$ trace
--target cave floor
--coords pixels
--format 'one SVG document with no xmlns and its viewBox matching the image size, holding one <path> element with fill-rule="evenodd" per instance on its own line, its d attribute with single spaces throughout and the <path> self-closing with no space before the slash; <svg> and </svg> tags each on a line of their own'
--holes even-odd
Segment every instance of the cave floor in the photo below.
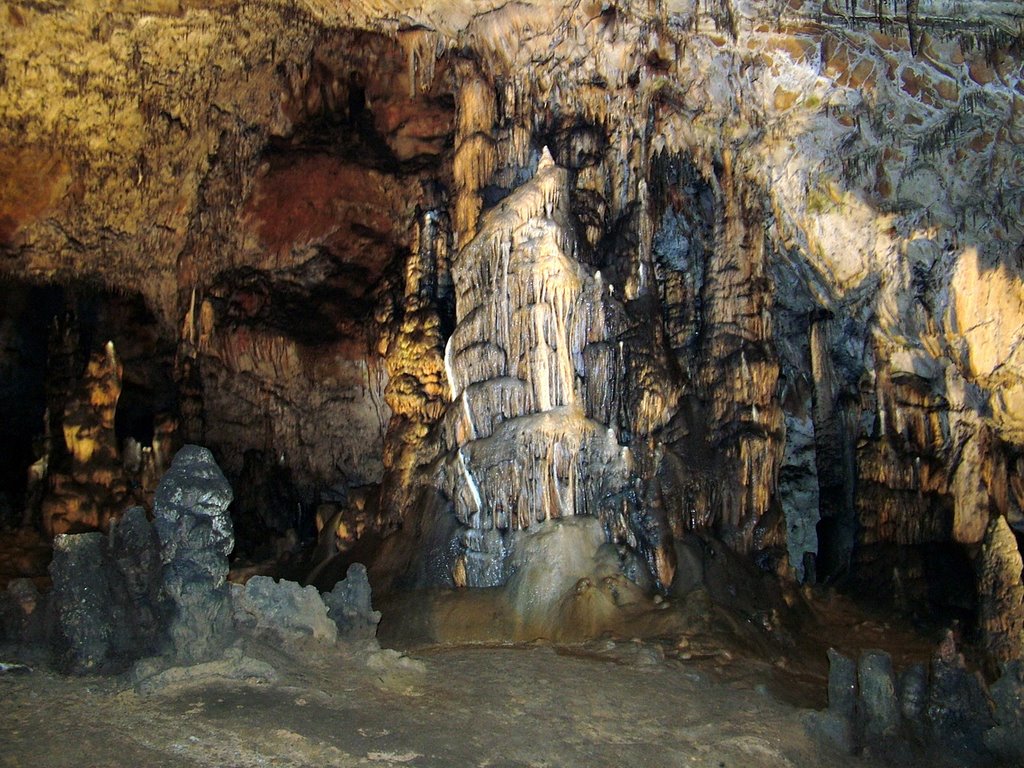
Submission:
<svg viewBox="0 0 1024 768">
<path fill-rule="evenodd" d="M 300 657 L 251 642 L 244 654 L 270 663 L 277 674 L 273 681 L 237 681 L 215 677 L 189 677 L 144 695 L 122 678 L 66 678 L 48 671 L 1 675 L 0 766 L 125 766 L 234 766 L 448 766 L 676 766 L 739 767 L 867 766 L 884 764 L 837 753 L 809 736 L 803 725 L 808 711 L 779 695 L 766 667 L 753 662 L 666 659 L 655 644 L 605 641 L 568 650 L 545 645 L 419 649 L 404 657 L 393 651 L 357 655 L 338 648 L 309 650 Z"/>
</svg>

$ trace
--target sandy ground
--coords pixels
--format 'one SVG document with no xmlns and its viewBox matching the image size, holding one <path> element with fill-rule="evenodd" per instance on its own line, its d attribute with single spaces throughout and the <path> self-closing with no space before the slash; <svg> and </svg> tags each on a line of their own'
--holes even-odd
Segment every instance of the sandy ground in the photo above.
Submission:
<svg viewBox="0 0 1024 768">
<path fill-rule="evenodd" d="M 408 766 L 412 768 L 476 766 L 489 768 L 521 766 L 697 766 L 709 768 L 845 766 L 872 767 L 872 761 L 839 754 L 809 737 L 803 724 L 808 711 L 783 700 L 763 666 L 735 659 L 726 665 L 666 658 L 656 644 L 601 641 L 570 649 L 545 646 L 422 649 L 404 657 L 393 651 L 353 655 L 339 648 L 309 650 L 300 659 L 250 641 L 244 656 L 270 663 L 276 675 L 239 680 L 191 675 L 144 695 L 125 678 L 64 678 L 49 671 L 1 675 L 0 765 L 13 767 L 194 766 Z"/>
</svg>

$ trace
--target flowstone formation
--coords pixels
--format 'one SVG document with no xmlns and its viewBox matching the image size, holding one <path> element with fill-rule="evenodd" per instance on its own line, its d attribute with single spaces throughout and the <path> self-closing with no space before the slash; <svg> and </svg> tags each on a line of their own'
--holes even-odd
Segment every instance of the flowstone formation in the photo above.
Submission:
<svg viewBox="0 0 1024 768">
<path fill-rule="evenodd" d="M 460 251 L 452 266 L 457 322 L 445 350 L 445 367 L 452 401 L 439 425 L 444 455 L 438 468 L 437 483 L 461 526 L 451 580 L 458 586 L 484 587 L 503 584 L 508 578 L 518 535 L 542 523 L 577 516 L 597 516 L 609 532 L 637 535 L 629 526 L 629 452 L 618 440 L 621 385 L 615 311 L 600 274 L 587 269 L 575 259 L 576 240 L 569 218 L 567 172 L 555 165 L 546 147 L 541 155 L 534 178 L 481 217 L 477 236 Z M 671 583 L 671 565 L 659 569 L 653 554 L 651 565 Z"/>
</svg>

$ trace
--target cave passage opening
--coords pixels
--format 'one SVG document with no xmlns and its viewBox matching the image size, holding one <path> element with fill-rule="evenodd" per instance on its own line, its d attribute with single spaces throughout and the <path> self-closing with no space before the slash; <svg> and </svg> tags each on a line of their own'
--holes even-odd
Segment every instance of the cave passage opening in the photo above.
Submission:
<svg viewBox="0 0 1024 768">
<path fill-rule="evenodd" d="M 0 474 L 0 490 L 5 496 L 5 525 L 40 524 L 40 510 L 45 498 L 51 495 L 56 477 L 71 472 L 75 457 L 68 443 L 87 433 L 89 441 L 109 442 L 111 450 L 123 457 L 127 442 L 134 441 L 137 449 L 152 450 L 158 422 L 173 422 L 177 406 L 174 366 L 175 341 L 164 334 L 141 294 L 112 290 L 87 280 L 48 284 L 10 279 L 0 286 L 0 298 L 5 309 L 0 325 L 4 338 L 0 412 L 8 452 Z M 119 364 L 110 424 L 93 424 L 94 417 L 88 413 L 93 395 L 87 373 L 90 361 L 104 350 L 109 341 Z M 106 437 L 96 431 L 105 428 L 110 434 Z"/>
</svg>

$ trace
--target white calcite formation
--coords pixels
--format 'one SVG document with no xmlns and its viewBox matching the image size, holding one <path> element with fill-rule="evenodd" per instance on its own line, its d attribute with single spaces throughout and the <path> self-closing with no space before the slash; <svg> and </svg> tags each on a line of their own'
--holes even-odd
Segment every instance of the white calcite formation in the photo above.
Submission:
<svg viewBox="0 0 1024 768">
<path fill-rule="evenodd" d="M 447 343 L 443 360 L 452 400 L 441 420 L 443 453 L 436 479 L 464 530 L 461 539 L 467 551 L 456 563 L 455 581 L 484 587 L 507 577 L 506 561 L 515 541 L 508 535 L 551 520 L 585 515 L 603 518 L 610 531 L 630 476 L 629 450 L 619 442 L 618 419 L 622 374 L 617 356 L 614 302 L 599 273 L 582 265 L 574 257 L 576 242 L 568 208 L 567 171 L 556 166 L 545 147 L 533 178 L 482 216 L 476 236 L 459 253 L 452 266 L 456 306 L 456 326 Z M 504 543 L 480 549 L 482 542 L 504 536 Z"/>
</svg>

